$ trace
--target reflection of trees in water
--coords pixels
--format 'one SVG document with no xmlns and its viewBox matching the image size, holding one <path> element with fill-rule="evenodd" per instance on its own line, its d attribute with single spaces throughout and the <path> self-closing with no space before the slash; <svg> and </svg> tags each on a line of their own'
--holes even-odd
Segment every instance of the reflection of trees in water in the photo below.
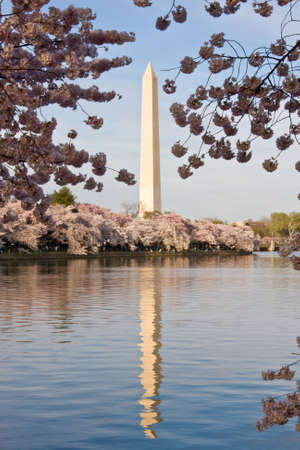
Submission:
<svg viewBox="0 0 300 450">
<path fill-rule="evenodd" d="M 292 265 L 288 258 L 280 257 L 279 257 L 277 253 L 267 252 L 262 252 L 261 254 L 255 255 L 254 256 L 254 266 L 255 268 L 260 267 L 265 267 L 267 260 L 269 266 L 275 268 L 279 268 L 292 267 Z"/>
<path fill-rule="evenodd" d="M 93 321 L 92 306 L 101 312 L 101 319 L 111 321 L 121 296 L 124 306 L 130 308 L 129 297 L 136 298 L 138 286 L 139 269 L 147 268 L 159 271 L 166 305 L 175 309 L 183 300 L 182 291 L 188 289 L 198 289 L 201 296 L 209 295 L 213 284 L 219 279 L 226 284 L 231 276 L 234 283 L 241 278 L 235 276 L 235 269 L 241 270 L 254 267 L 263 269 L 290 265 L 284 258 L 274 257 L 262 257 L 254 255 L 236 256 L 196 256 L 161 255 L 113 256 L 109 255 L 98 259 L 65 259 L 30 261 L 29 260 L 0 262 L 1 295 L 0 306 L 0 313 L 6 316 L 6 324 L 13 323 L 15 316 L 22 317 L 26 323 L 30 323 L 33 313 L 36 318 L 43 313 L 45 318 L 46 313 L 50 317 L 52 326 L 70 328 L 74 317 L 86 318 L 81 321 L 82 327 L 89 326 L 88 321 Z M 275 285 L 280 282 L 270 272 L 270 277 L 266 281 Z M 253 286 L 253 277 L 248 274 L 243 281 Z M 222 269 L 230 269 L 224 273 Z M 131 291 L 131 296 L 125 295 Z M 211 308 L 214 304 L 210 302 Z"/>
<path fill-rule="evenodd" d="M 227 255 L 229 256 L 195 255 L 158 255 L 156 254 L 152 256 L 148 255 L 127 256 L 115 257 L 110 257 L 101 259 L 104 265 L 112 267 L 121 265 L 120 263 L 130 267 L 168 267 L 173 268 L 208 267 L 216 267 L 222 265 L 222 267 L 253 267 L 254 255 Z"/>
<path fill-rule="evenodd" d="M 140 382 L 144 390 L 139 402 L 142 407 L 140 414 L 141 419 L 140 423 L 148 437 L 155 438 L 154 425 L 162 421 L 158 407 L 160 403 L 159 392 L 162 378 L 160 350 L 161 344 L 161 304 L 162 292 L 160 262 L 149 266 L 149 261 L 145 264 L 138 259 L 127 258 L 121 268 L 119 260 L 112 258 L 101 260 L 52 260 L 35 262 L 9 263 L 0 265 L 1 281 L 1 291 L 0 312 L 2 323 L 10 327 L 31 326 L 35 321 L 51 323 L 56 332 L 61 333 L 72 329 L 78 315 L 81 324 L 87 324 L 87 316 L 93 316 L 93 308 L 97 308 L 102 319 L 109 320 L 114 313 L 114 301 L 120 307 L 120 297 L 125 306 L 131 289 L 134 298 L 139 295 L 141 366 Z M 168 281 L 164 278 L 164 290 L 168 291 Z M 5 331 L 2 326 L 1 332 Z"/>
<path fill-rule="evenodd" d="M 141 424 L 147 437 L 157 438 L 152 426 L 162 421 L 158 407 L 160 403 L 159 394 L 159 390 L 162 378 L 161 369 L 161 359 L 159 351 L 161 346 L 161 288 L 160 271 L 154 267 L 140 268 L 139 275 L 140 309 L 140 330 L 141 341 L 140 346 L 142 354 L 141 359 L 141 370 L 140 379 L 144 392 L 139 402 L 143 406 L 143 410 L 140 412 Z"/>
<path fill-rule="evenodd" d="M 29 260 L 0 262 L 1 290 L 0 313 L 5 316 L 6 324 L 14 321 L 15 315 L 22 317 L 25 322 L 30 323 L 32 314 L 36 316 L 48 310 L 53 319 L 52 324 L 56 327 L 70 327 L 74 315 L 82 313 L 81 306 L 89 307 L 92 301 L 97 301 L 97 307 L 103 307 L 102 313 L 104 318 L 109 319 L 113 313 L 111 305 L 115 298 L 119 300 L 118 289 L 131 290 L 136 294 L 138 272 L 130 269 L 141 268 L 157 269 L 164 268 L 175 269 L 199 267 L 211 268 L 220 266 L 225 267 L 250 267 L 253 263 L 253 256 L 215 257 L 183 256 L 154 256 L 140 255 L 135 257 L 121 256 L 109 256 L 98 259 L 65 259 L 30 261 Z M 167 273 L 163 276 L 163 287 L 166 294 L 182 288 L 182 281 L 185 277 L 185 273 L 180 277 L 174 277 Z M 113 281 L 117 268 L 123 276 L 122 284 Z M 199 283 L 205 283 L 203 276 Z"/>
<path fill-rule="evenodd" d="M 13 323 L 16 317 L 28 325 L 32 322 L 32 318 L 43 318 L 46 313 L 47 319 L 56 329 L 65 329 L 71 327 L 73 317 L 78 315 L 82 318 L 85 314 L 86 321 L 80 323 L 88 325 L 88 318 L 92 316 L 89 312 L 90 306 L 97 301 L 98 310 L 103 306 L 102 317 L 109 319 L 112 313 L 106 306 L 110 303 L 112 290 L 120 287 L 116 284 L 112 286 L 109 271 L 104 271 L 100 260 L 74 259 L 72 260 L 60 260 L 9 262 L 0 264 L 1 288 L 0 313 L 6 324 Z M 125 282 L 130 286 L 126 286 L 127 292 L 130 287 L 137 289 L 129 276 Z"/>
</svg>

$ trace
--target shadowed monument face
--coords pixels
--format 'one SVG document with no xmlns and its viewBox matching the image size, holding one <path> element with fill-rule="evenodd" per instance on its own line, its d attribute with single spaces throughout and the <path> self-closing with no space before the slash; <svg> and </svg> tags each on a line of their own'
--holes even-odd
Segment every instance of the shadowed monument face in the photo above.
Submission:
<svg viewBox="0 0 300 450">
<path fill-rule="evenodd" d="M 145 212 L 161 211 L 161 197 L 160 174 L 159 130 L 158 107 L 157 80 L 151 63 L 149 63 L 143 77 L 142 92 L 141 138 L 140 174 L 139 210 L 139 216 L 142 218 Z"/>
</svg>

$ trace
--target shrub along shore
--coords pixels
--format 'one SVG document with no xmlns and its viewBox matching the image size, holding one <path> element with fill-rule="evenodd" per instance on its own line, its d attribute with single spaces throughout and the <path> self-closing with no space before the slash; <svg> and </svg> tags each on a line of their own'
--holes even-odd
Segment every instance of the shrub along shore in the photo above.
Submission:
<svg viewBox="0 0 300 450">
<path fill-rule="evenodd" d="M 12 202 L 0 210 L 0 258 L 58 258 L 74 256 L 85 256 L 98 257 L 102 255 L 132 254 L 134 255 L 146 253 L 150 255 L 177 254 L 221 254 L 225 252 L 240 254 L 247 254 L 253 251 L 254 234 L 251 228 L 247 226 L 237 226 L 222 224 L 215 224 L 208 220 L 201 219 L 192 221 L 184 218 L 174 213 L 155 215 L 146 219 L 136 218 L 122 214 L 114 213 L 108 209 L 89 204 L 80 204 L 75 207 L 67 207 L 60 205 L 55 205 L 49 208 L 48 215 L 52 219 L 45 223 L 41 223 L 30 211 L 24 211 L 19 202 Z"/>
<path fill-rule="evenodd" d="M 111 250 L 109 251 L 100 252 L 97 254 L 92 254 L 80 255 L 70 254 L 66 252 L 54 251 L 28 252 L 21 252 L 17 251 L 11 252 L 4 252 L 0 253 L 0 261 L 29 260 L 55 260 L 59 259 L 63 260 L 74 259 L 93 259 L 116 258 L 143 258 L 147 257 L 154 258 L 159 258 L 170 257 L 174 258 L 179 257 L 194 257 L 198 258 L 213 257 L 227 257 L 248 255 L 253 252 L 230 250 L 199 250 L 193 251 L 171 252 L 145 251 L 134 251 L 136 252 L 118 251 Z"/>
</svg>

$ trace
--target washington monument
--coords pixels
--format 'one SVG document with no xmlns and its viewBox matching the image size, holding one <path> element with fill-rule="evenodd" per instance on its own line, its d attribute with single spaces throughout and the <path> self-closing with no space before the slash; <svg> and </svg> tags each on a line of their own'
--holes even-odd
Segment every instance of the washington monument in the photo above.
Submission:
<svg viewBox="0 0 300 450">
<path fill-rule="evenodd" d="M 160 174 L 159 130 L 158 109 L 157 79 L 150 61 L 143 76 L 142 91 L 141 135 L 140 179 L 139 198 L 139 216 L 142 218 L 145 212 L 161 211 L 161 197 Z"/>
</svg>

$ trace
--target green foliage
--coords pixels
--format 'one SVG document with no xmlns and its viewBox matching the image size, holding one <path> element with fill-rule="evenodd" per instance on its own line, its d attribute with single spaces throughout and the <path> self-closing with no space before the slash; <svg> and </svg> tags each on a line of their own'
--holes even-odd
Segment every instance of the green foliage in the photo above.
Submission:
<svg viewBox="0 0 300 450">
<path fill-rule="evenodd" d="M 157 215 L 161 215 L 161 212 L 160 212 L 156 210 L 152 211 L 145 211 L 143 215 L 144 220 L 145 219 L 149 219 L 152 218 Z"/>
<path fill-rule="evenodd" d="M 76 198 L 68 187 L 64 186 L 58 191 L 54 191 L 52 195 L 53 197 L 52 205 L 57 204 L 61 204 L 65 206 L 71 206 L 75 205 L 75 200 Z"/>
<path fill-rule="evenodd" d="M 246 222 L 246 226 L 247 225 L 253 230 L 255 234 L 261 236 L 259 237 L 271 236 L 270 223 L 271 222 L 267 219 L 263 219 L 254 221 L 252 219 L 248 219 Z"/>
<path fill-rule="evenodd" d="M 294 232 L 300 231 L 300 213 L 292 212 L 288 214 L 282 212 L 280 213 L 271 213 L 270 228 L 271 232 L 278 236 L 285 237 L 289 236 L 291 238 Z"/>
<path fill-rule="evenodd" d="M 270 228 L 271 232 L 278 236 L 284 237 L 288 236 L 288 230 L 289 216 L 285 213 L 282 212 L 278 213 L 272 213 L 271 215 L 270 224 Z"/>
<path fill-rule="evenodd" d="M 207 218 L 205 219 L 213 223 L 214 224 L 227 224 L 227 222 L 222 220 L 218 218 Z"/>
<path fill-rule="evenodd" d="M 214 224 L 224 224 L 226 223 L 222 220 L 217 218 L 214 218 L 210 221 Z"/>
<path fill-rule="evenodd" d="M 289 223 L 289 235 L 291 236 L 294 232 L 299 231 L 300 231 L 300 212 L 291 212 L 289 215 L 290 222 Z"/>
</svg>

